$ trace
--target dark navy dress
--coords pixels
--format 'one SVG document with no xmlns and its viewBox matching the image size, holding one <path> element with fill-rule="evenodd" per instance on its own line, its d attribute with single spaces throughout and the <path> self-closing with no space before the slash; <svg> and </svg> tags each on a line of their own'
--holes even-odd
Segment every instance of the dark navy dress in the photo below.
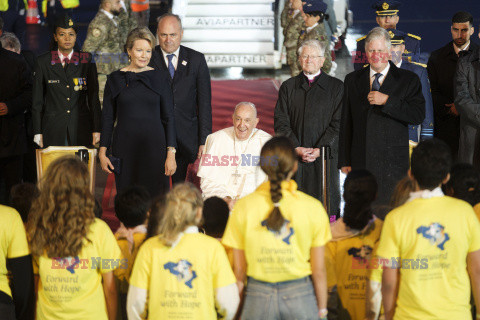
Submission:
<svg viewBox="0 0 480 320">
<path fill-rule="evenodd" d="M 110 148 L 112 155 L 121 159 L 122 165 L 120 174 L 115 173 L 117 192 L 120 192 L 133 185 L 145 186 L 153 197 L 168 190 L 169 186 L 169 179 L 165 174 L 165 163 L 168 146 L 176 147 L 176 140 L 172 94 L 166 72 L 157 70 L 152 70 L 139 73 L 117 71 L 113 72 L 108 76 L 105 89 L 102 114 L 102 130 L 100 146 Z M 114 129 L 115 120 L 117 122 Z"/>
</svg>

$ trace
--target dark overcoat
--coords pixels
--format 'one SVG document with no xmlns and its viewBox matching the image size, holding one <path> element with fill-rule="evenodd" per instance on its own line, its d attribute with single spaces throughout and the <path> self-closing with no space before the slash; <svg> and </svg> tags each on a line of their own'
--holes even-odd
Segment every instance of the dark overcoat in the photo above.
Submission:
<svg viewBox="0 0 480 320">
<path fill-rule="evenodd" d="M 92 146 L 92 132 L 101 132 L 101 110 L 98 93 L 98 82 L 96 66 L 90 53 L 75 51 L 67 68 L 63 67 L 56 51 L 52 51 L 39 56 L 35 68 L 33 90 L 32 117 L 34 134 L 43 134 L 43 147 L 54 146 L 64 146 L 68 136 L 69 145 L 76 146 Z"/>
<path fill-rule="evenodd" d="M 472 164 L 478 169 L 480 169 L 480 49 L 476 49 L 475 51 L 459 60 L 455 80 L 455 104 L 460 115 L 460 135 L 458 157 L 458 161 Z"/>
<path fill-rule="evenodd" d="M 307 79 L 302 73 L 285 81 L 280 88 L 278 101 L 275 108 L 274 119 L 275 134 L 287 136 L 292 140 L 294 147 L 319 148 L 323 146 L 330 146 L 332 151 L 329 178 L 331 209 L 329 213 L 333 215 L 338 208 L 340 200 L 339 189 L 339 175 L 337 167 L 338 143 L 343 92 L 343 85 L 341 81 L 322 72 L 310 88 Z M 300 190 L 320 200 L 322 196 L 323 182 L 322 159 L 318 158 L 313 163 L 305 163 L 299 160 L 299 166 L 295 178 Z"/>
<path fill-rule="evenodd" d="M 0 43 L 0 101 L 6 104 L 8 109 L 8 113 L 0 117 L 0 158 L 21 155 L 25 153 L 27 149 L 26 140 L 26 133 L 24 113 L 26 112 L 30 105 L 32 89 L 28 68 L 21 56 L 17 54 L 2 48 Z"/>
<path fill-rule="evenodd" d="M 425 117 L 425 102 L 420 81 L 417 75 L 410 71 L 397 68 L 391 61 L 390 68 L 379 91 L 390 96 L 384 106 L 369 105 L 367 96 L 370 91 L 370 68 L 365 68 L 348 74 L 345 79 L 344 99 L 340 132 L 338 167 L 350 166 L 354 169 L 367 169 L 375 175 L 378 183 L 378 189 L 377 204 L 388 204 L 396 183 L 406 175 L 409 167 L 409 143 L 408 124 L 416 125 L 421 124 Z"/>
<path fill-rule="evenodd" d="M 451 41 L 444 46 L 432 52 L 428 61 L 427 68 L 431 89 L 434 111 L 434 115 L 435 127 L 434 136 L 446 142 L 452 150 L 454 159 L 456 159 L 458 154 L 460 130 L 460 118 L 450 112 L 450 108 L 445 105 L 454 103 L 454 79 L 458 61 L 458 57 L 454 50 L 453 41 Z M 469 54 L 478 47 L 475 43 L 471 42 L 469 48 L 462 53 L 462 55 Z"/>
</svg>

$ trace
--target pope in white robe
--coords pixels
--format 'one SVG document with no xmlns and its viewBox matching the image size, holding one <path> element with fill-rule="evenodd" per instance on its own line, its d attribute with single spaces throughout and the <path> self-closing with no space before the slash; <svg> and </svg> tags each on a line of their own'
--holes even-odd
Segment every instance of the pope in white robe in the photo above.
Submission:
<svg viewBox="0 0 480 320">
<path fill-rule="evenodd" d="M 204 199 L 215 196 L 225 199 L 231 205 L 238 199 L 254 191 L 259 185 L 268 179 L 260 167 L 260 152 L 265 142 L 271 138 L 270 134 L 256 128 L 259 121 L 254 104 L 247 102 L 237 104 L 233 117 L 233 127 L 223 129 L 209 135 L 206 140 L 204 151 L 201 158 L 197 175 L 201 178 L 201 188 Z"/>
</svg>

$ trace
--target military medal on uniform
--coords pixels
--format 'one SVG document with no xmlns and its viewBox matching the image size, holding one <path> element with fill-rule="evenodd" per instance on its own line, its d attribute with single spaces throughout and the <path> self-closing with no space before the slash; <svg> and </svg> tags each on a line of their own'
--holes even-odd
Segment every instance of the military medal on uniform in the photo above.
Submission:
<svg viewBox="0 0 480 320">
<path fill-rule="evenodd" d="M 78 91 L 80 89 L 78 84 L 79 84 L 78 78 L 73 78 L 74 84 L 75 84 L 74 89 L 76 91 Z"/>
<path fill-rule="evenodd" d="M 83 78 L 78 78 L 79 84 L 80 84 L 79 89 L 80 90 L 84 89 L 83 88 Z"/>
</svg>

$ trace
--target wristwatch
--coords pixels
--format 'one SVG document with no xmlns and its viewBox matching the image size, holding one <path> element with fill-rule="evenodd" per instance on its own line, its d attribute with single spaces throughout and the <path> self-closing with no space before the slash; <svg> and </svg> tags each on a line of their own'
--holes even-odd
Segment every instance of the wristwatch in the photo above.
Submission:
<svg viewBox="0 0 480 320">
<path fill-rule="evenodd" d="M 176 152 L 176 151 L 175 147 L 167 147 L 167 151 L 170 151 L 175 154 Z"/>
</svg>

